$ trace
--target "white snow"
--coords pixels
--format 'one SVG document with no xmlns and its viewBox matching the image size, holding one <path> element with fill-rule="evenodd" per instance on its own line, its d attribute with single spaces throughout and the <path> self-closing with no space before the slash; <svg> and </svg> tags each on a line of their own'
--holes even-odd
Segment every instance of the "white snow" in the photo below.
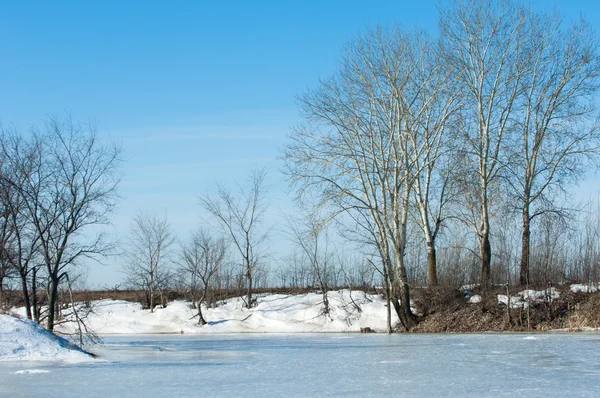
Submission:
<svg viewBox="0 0 600 398">
<path fill-rule="evenodd" d="M 531 290 L 525 290 L 520 292 L 515 296 L 510 296 L 510 304 L 511 308 L 528 308 L 531 303 L 537 303 L 557 299 L 560 295 L 559 291 L 553 287 L 541 291 Z M 509 297 L 506 295 L 498 294 L 497 299 L 499 304 L 509 305 Z"/>
<path fill-rule="evenodd" d="M 86 322 L 91 329 L 99 334 L 142 334 L 165 333 L 302 333 L 311 332 L 359 332 L 361 328 L 368 327 L 376 331 L 386 331 L 386 312 L 385 301 L 378 295 L 372 295 L 357 291 L 341 290 L 327 293 L 331 312 L 327 315 L 323 314 L 322 295 L 317 293 L 310 293 L 302 295 L 287 295 L 279 294 L 257 295 L 257 305 L 251 309 L 245 308 L 241 298 L 230 299 L 214 308 L 203 308 L 203 316 L 209 323 L 201 327 L 196 316 L 197 311 L 187 301 L 177 301 L 169 303 L 166 308 L 157 307 L 153 312 L 143 309 L 141 304 L 107 299 L 93 302 L 93 313 L 88 316 Z M 57 330 L 67 333 L 74 333 L 74 324 L 64 324 Z M 392 309 L 392 323 L 396 323 L 398 319 Z"/>
<path fill-rule="evenodd" d="M 361 328 L 369 328 L 375 331 L 385 331 L 387 318 L 385 303 L 381 296 L 345 290 L 328 293 L 330 309 L 328 314 L 323 313 L 322 294 L 310 293 L 302 295 L 285 295 L 279 294 L 257 295 L 257 305 L 251 309 L 245 308 L 241 298 L 230 299 L 214 308 L 203 308 L 203 314 L 208 323 L 203 326 L 198 324 L 197 312 L 187 301 L 174 301 L 165 308 L 157 307 L 153 312 L 143 309 L 139 303 L 107 299 L 92 302 L 93 311 L 86 320 L 87 326 L 97 334 L 151 334 L 164 333 L 189 334 L 212 333 L 262 333 L 359 332 Z M 49 360 L 71 362 L 91 359 L 88 355 L 66 340 L 52 334 L 33 322 L 5 315 L 0 318 L 0 360 Z M 67 322 L 56 326 L 56 333 L 75 334 L 77 324 Z M 24 315 L 24 308 L 11 310 L 16 315 Z M 398 321 L 396 314 L 392 310 L 392 324 Z M 63 310 L 63 315 L 68 319 L 70 315 L 68 310 Z"/>
<path fill-rule="evenodd" d="M 570 285 L 570 290 L 575 293 L 588 293 L 597 292 L 599 289 L 599 284 L 597 283 L 592 283 L 588 284 L 574 284 Z"/>
<path fill-rule="evenodd" d="M 68 341 L 49 332 L 44 329 L 36 323 L 26 319 L 22 319 L 7 315 L 0 314 L 0 361 L 26 360 L 35 361 L 55 361 L 71 363 L 91 360 L 92 357 Z M 29 373 L 35 373 L 35 370 L 30 370 Z"/>
<path fill-rule="evenodd" d="M 468 302 L 472 304 L 480 303 L 482 301 L 482 297 L 479 295 L 474 295 L 469 298 Z"/>
</svg>

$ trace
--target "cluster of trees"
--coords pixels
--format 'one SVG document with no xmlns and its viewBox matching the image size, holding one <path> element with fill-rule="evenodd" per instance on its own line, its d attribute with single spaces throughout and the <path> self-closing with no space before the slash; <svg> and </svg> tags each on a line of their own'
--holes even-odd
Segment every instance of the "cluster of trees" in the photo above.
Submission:
<svg viewBox="0 0 600 398">
<path fill-rule="evenodd" d="M 42 132 L 33 130 L 25 134 L 20 133 L 13 128 L 0 127 L 0 276 L 0 295 L 6 279 L 14 278 L 19 281 L 27 317 L 39 323 L 45 322 L 48 330 L 52 331 L 58 321 L 59 305 L 59 290 L 70 289 L 71 282 L 78 273 L 75 267 L 84 258 L 98 259 L 112 251 L 114 246 L 96 226 L 108 223 L 110 214 L 116 202 L 116 188 L 119 181 L 120 148 L 116 144 L 99 141 L 94 126 L 74 124 L 70 119 L 51 118 L 46 124 Z"/>
<path fill-rule="evenodd" d="M 131 237 L 125 253 L 124 270 L 127 276 L 127 285 L 145 292 L 147 306 L 153 311 L 158 303 L 156 299 L 160 296 L 162 306 L 166 305 L 163 293 L 164 289 L 178 287 L 190 292 L 190 298 L 198 310 L 199 323 L 206 324 L 200 308 L 213 290 L 234 287 L 245 287 L 245 297 L 246 305 L 249 309 L 255 301 L 252 296 L 253 286 L 263 278 L 262 267 L 265 253 L 263 245 L 268 233 L 263 227 L 264 215 L 266 208 L 264 193 L 265 170 L 256 170 L 251 177 L 248 187 L 239 186 L 235 193 L 221 185 L 217 185 L 215 191 L 200 196 L 200 203 L 209 215 L 213 217 L 220 229 L 212 231 L 205 227 L 191 233 L 190 237 L 176 248 L 176 240 L 166 217 L 159 217 L 150 213 L 140 212 L 134 220 Z M 241 261 L 242 273 L 230 258 L 232 250 Z"/>
<path fill-rule="evenodd" d="M 246 186 L 238 186 L 234 192 L 220 184 L 199 197 L 199 202 L 213 223 L 208 222 L 183 240 L 177 240 L 165 215 L 160 217 L 152 213 L 141 212 L 134 218 L 130 239 L 124 251 L 123 264 L 127 286 L 143 293 L 146 307 L 153 311 L 157 305 L 167 306 L 166 292 L 174 290 L 186 292 L 188 298 L 197 310 L 198 322 L 203 325 L 207 322 L 202 312 L 202 306 L 217 305 L 217 293 L 223 296 L 243 294 L 246 308 L 251 308 L 256 302 L 253 293 L 254 288 L 283 287 L 302 289 L 311 288 L 319 290 L 323 297 L 323 315 L 329 314 L 328 290 L 342 286 L 371 288 L 377 280 L 373 267 L 360 257 L 349 259 L 337 249 L 335 243 L 329 236 L 329 224 L 323 222 L 315 213 L 304 210 L 299 217 L 288 217 L 284 233 L 293 245 L 292 252 L 283 258 L 274 273 L 269 273 L 267 267 L 269 250 L 266 243 L 271 228 L 266 226 L 264 216 L 267 208 L 264 170 L 257 170 L 252 173 Z"/>
<path fill-rule="evenodd" d="M 407 329 L 417 321 L 410 307 L 410 286 L 479 282 L 484 289 L 495 283 L 538 285 L 569 281 L 597 281 L 600 276 L 599 211 L 579 211 L 569 202 L 568 191 L 598 159 L 600 139 L 596 97 L 599 91 L 600 61 L 598 38 L 584 20 L 566 24 L 558 13 L 541 13 L 519 2 L 507 0 L 457 0 L 440 9 L 439 30 L 435 37 L 417 29 L 375 27 L 348 44 L 337 71 L 297 98 L 304 122 L 294 128 L 282 152 L 283 172 L 289 177 L 298 206 L 297 216 L 287 216 L 285 233 L 295 248 L 270 275 L 266 270 L 268 229 L 265 225 L 266 200 L 264 171 L 254 171 L 247 185 L 232 190 L 220 185 L 200 196 L 199 203 L 219 228 L 198 230 L 178 244 L 166 217 L 142 212 L 136 216 L 123 260 L 128 285 L 145 293 L 146 306 L 166 305 L 166 289 L 185 288 L 197 309 L 200 324 L 206 323 L 201 307 L 220 289 L 243 289 L 246 307 L 253 307 L 253 290 L 261 285 L 312 286 L 323 294 L 323 315 L 329 314 L 328 289 L 342 286 L 381 285 L 389 304 Z M 57 291 L 71 280 L 73 267 L 82 258 L 98 258 L 115 248 L 101 233 L 91 239 L 92 226 L 106 223 L 115 203 L 120 148 L 98 141 L 94 129 L 52 118 L 42 133 L 21 134 L 2 128 L 0 168 L 0 294 L 6 278 L 20 279 L 28 316 L 54 329 L 58 308 Z"/>
<path fill-rule="evenodd" d="M 597 100 L 600 66 L 597 37 L 584 20 L 567 24 L 559 14 L 539 12 L 515 0 L 456 1 L 440 9 L 439 33 L 433 37 L 422 30 L 376 27 L 348 44 L 337 71 L 297 98 L 304 122 L 295 128 L 282 152 L 283 169 L 295 190 L 300 217 L 288 217 L 286 233 L 297 249 L 278 266 L 279 284 L 309 283 L 323 293 L 323 314 L 329 312 L 327 294 L 332 279 L 349 268 L 371 282 L 382 281 L 388 302 L 408 329 L 417 321 L 410 308 L 410 286 L 416 284 L 438 285 L 442 280 L 453 284 L 478 281 L 484 289 L 495 283 L 530 285 L 596 277 L 597 254 L 594 237 L 599 228 L 587 221 L 584 234 L 575 208 L 564 205 L 569 187 L 579 181 L 587 166 L 596 164 L 600 141 Z M 193 235 L 189 244 L 181 246 L 180 261 L 193 282 L 207 287 L 206 277 L 217 273 L 212 264 L 224 264 L 228 246 L 242 264 L 244 273 L 237 273 L 237 284 L 246 288 L 246 305 L 251 308 L 254 277 L 265 252 L 258 249 L 267 237 L 260 223 L 266 208 L 261 196 L 264 173 L 254 173 L 249 186 L 234 193 L 219 185 L 213 193 L 200 196 L 201 205 L 221 226 L 221 236 L 212 236 L 205 231 Z M 342 261 L 329 235 L 335 235 L 334 241 L 353 244 L 356 254 L 352 267 Z M 145 259 L 145 271 L 152 279 L 152 259 Z M 144 229 L 136 220 L 137 231 Z"/>
<path fill-rule="evenodd" d="M 493 248 L 501 246 L 501 221 L 519 216 L 521 247 L 518 284 L 530 283 L 532 224 L 548 215 L 566 215 L 558 203 L 566 187 L 582 175 L 585 165 L 597 159 L 599 139 L 596 101 L 600 63 L 597 38 L 585 21 L 566 24 L 558 14 L 538 12 L 520 2 L 496 0 L 464 0 L 440 9 L 439 33 L 433 37 L 420 30 L 376 27 L 349 44 L 336 73 L 299 97 L 299 105 L 305 122 L 294 130 L 284 152 L 285 170 L 297 189 L 298 201 L 310 201 L 330 218 L 343 218 L 347 237 L 374 249 L 380 260 L 388 294 L 403 324 L 408 328 L 416 322 L 410 309 L 409 274 L 407 254 L 410 233 L 420 229 L 427 258 L 428 285 L 438 284 L 438 238 L 443 226 L 455 233 L 468 225 L 477 241 L 476 256 L 479 266 L 479 280 L 484 288 L 492 283 Z"/>
</svg>

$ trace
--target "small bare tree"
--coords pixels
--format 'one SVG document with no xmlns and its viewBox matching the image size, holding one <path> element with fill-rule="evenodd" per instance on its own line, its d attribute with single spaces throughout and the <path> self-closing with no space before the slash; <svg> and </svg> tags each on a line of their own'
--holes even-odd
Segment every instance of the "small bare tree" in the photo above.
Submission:
<svg viewBox="0 0 600 398">
<path fill-rule="evenodd" d="M 246 305 L 249 309 L 253 306 L 252 293 L 254 273 L 265 254 L 261 249 L 261 245 L 266 241 L 268 233 L 263 229 L 264 215 L 266 210 L 264 181 L 266 172 L 262 169 L 252 172 L 248 187 L 238 186 L 238 191 L 233 193 L 222 185 L 217 184 L 215 192 L 205 194 L 200 196 L 200 203 L 219 223 L 241 257 L 245 271 L 246 289 Z"/>
<path fill-rule="evenodd" d="M 329 241 L 327 233 L 327 221 L 320 218 L 317 213 L 307 213 L 300 216 L 303 220 L 299 220 L 292 217 L 288 217 L 287 221 L 290 239 L 300 248 L 301 252 L 310 265 L 312 272 L 322 294 L 322 302 L 323 306 L 322 315 L 329 315 L 330 310 L 329 305 L 328 292 L 329 288 L 328 281 L 328 266 L 331 261 L 332 255 L 328 248 Z"/>
<path fill-rule="evenodd" d="M 213 286 L 214 279 L 220 271 L 226 259 L 226 244 L 224 238 L 214 238 L 207 230 L 201 229 L 192 234 L 190 241 L 181 246 L 180 255 L 180 266 L 182 271 L 188 276 L 187 280 L 187 284 L 193 292 L 200 290 L 199 296 L 196 300 L 195 294 L 192 294 L 192 300 L 197 309 L 198 322 L 201 326 L 207 323 L 202 312 L 202 307 Z"/>
<path fill-rule="evenodd" d="M 154 214 L 140 211 L 134 218 L 130 239 L 125 254 L 126 262 L 123 267 L 127 277 L 127 284 L 144 290 L 146 297 L 146 305 L 153 312 L 157 304 L 156 299 L 159 294 L 165 306 L 164 298 L 162 292 L 169 278 L 169 264 L 172 246 L 175 242 L 175 238 L 172 233 L 166 215 L 162 218 Z"/>
</svg>

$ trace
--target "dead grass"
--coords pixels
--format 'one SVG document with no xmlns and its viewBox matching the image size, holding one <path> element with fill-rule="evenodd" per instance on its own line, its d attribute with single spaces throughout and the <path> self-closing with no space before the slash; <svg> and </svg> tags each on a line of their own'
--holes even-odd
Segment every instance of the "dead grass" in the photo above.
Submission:
<svg viewBox="0 0 600 398">
<path fill-rule="evenodd" d="M 498 332 L 511 331 L 515 332 L 530 331 L 541 331 L 561 329 L 573 331 L 600 327 L 600 293 L 574 293 L 570 291 L 568 286 L 555 286 L 560 292 L 560 297 L 549 302 L 531 303 L 530 308 L 513 308 L 508 311 L 506 305 L 498 304 L 497 294 L 506 294 L 505 289 L 498 289 L 486 292 L 478 291 L 472 293 L 482 295 L 482 302 L 475 304 L 469 303 L 458 290 L 456 294 L 447 293 L 440 289 L 425 289 L 417 295 L 424 308 L 424 315 L 412 332 L 432 333 L 449 332 L 482 332 L 491 331 Z M 519 289 L 514 289 L 511 294 L 515 294 Z"/>
</svg>

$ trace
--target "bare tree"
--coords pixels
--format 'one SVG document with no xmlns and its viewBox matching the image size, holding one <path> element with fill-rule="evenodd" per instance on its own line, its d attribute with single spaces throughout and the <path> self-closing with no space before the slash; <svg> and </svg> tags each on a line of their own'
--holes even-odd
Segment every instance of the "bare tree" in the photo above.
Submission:
<svg viewBox="0 0 600 398">
<path fill-rule="evenodd" d="M 29 142 L 16 131 L 6 131 L 0 126 L 1 133 L 0 138 L 1 142 L 0 149 L 2 157 L 0 176 L 0 202 L 2 206 L 2 220 L 0 237 L 1 245 L 0 252 L 3 266 L 15 271 L 19 278 L 26 311 L 26 316 L 39 322 L 35 276 L 39 267 L 35 265 L 39 256 L 39 237 L 29 220 L 22 188 L 26 186 L 31 179 L 33 167 L 42 155 L 42 149 L 41 140 L 34 136 Z"/>
<path fill-rule="evenodd" d="M 188 277 L 188 285 L 193 292 L 199 289 L 200 293 L 198 298 L 192 293 L 192 300 L 197 309 L 198 323 L 202 325 L 207 323 L 202 312 L 202 306 L 208 296 L 213 285 L 213 279 L 218 275 L 226 259 L 226 244 L 224 238 L 215 238 L 206 230 L 201 229 L 193 233 L 188 243 L 182 245 L 180 253 L 180 266 L 182 270 Z"/>
<path fill-rule="evenodd" d="M 134 217 L 131 235 L 125 254 L 126 262 L 123 267 L 127 277 L 127 283 L 143 290 L 146 296 L 146 305 L 153 312 L 157 304 L 157 296 L 161 296 L 163 307 L 165 303 L 162 293 L 169 277 L 169 264 L 172 246 L 175 240 L 166 216 L 160 217 L 151 213 L 141 211 Z"/>
<path fill-rule="evenodd" d="M 113 144 L 105 144 L 99 141 L 94 126 L 84 126 L 73 123 L 69 117 L 64 120 L 52 117 L 46 125 L 44 134 L 32 133 L 32 140 L 38 148 L 28 164 L 27 177 L 14 186 L 18 188 L 22 210 L 37 240 L 37 247 L 48 281 L 47 329 L 53 331 L 58 311 L 58 290 L 61 283 L 67 279 L 69 266 L 76 266 L 82 258 L 99 259 L 111 252 L 113 246 L 101 232 L 91 238 L 83 234 L 92 227 L 109 223 L 109 217 L 117 197 L 116 190 L 119 180 L 118 176 L 120 148 Z M 32 286 L 36 286 L 36 267 L 32 272 Z M 37 296 L 34 291 L 32 295 L 34 301 Z"/>
<path fill-rule="evenodd" d="M 452 198 L 454 179 L 454 170 L 457 160 L 455 151 L 458 147 L 455 127 L 458 123 L 461 95 L 460 87 L 456 82 L 451 71 L 445 64 L 439 53 L 439 42 L 421 37 L 415 44 L 418 60 L 415 64 L 414 82 L 416 97 L 411 105 L 415 110 L 410 120 L 408 134 L 411 144 L 408 148 L 412 151 L 411 156 L 415 164 L 414 171 L 414 194 L 418 216 L 417 219 L 427 248 L 428 286 L 438 285 L 437 274 L 436 240 L 446 216 L 446 206 Z"/>
<path fill-rule="evenodd" d="M 518 207 L 521 217 L 521 253 L 519 281 L 522 286 L 529 283 L 529 272 L 531 222 L 537 217 L 549 211 L 559 215 L 560 211 L 553 198 L 569 184 L 577 181 L 582 174 L 586 159 L 597 158 L 600 141 L 598 117 L 598 109 L 595 102 L 600 86 L 600 58 L 598 38 L 586 22 L 580 21 L 564 28 L 562 18 L 558 15 L 547 15 L 527 10 L 522 55 L 518 60 L 520 90 L 511 120 L 516 133 L 510 147 L 514 148 L 509 168 L 510 174 L 507 180 L 514 196 L 518 201 Z"/>
<path fill-rule="evenodd" d="M 490 240 L 490 190 L 499 179 L 507 156 L 505 147 L 510 128 L 510 117 L 515 107 L 523 76 L 518 69 L 518 61 L 525 50 L 523 43 L 525 16 L 523 9 L 511 1 L 495 0 L 457 0 L 446 9 L 442 9 L 440 27 L 443 44 L 444 63 L 456 78 L 464 93 L 460 127 L 465 146 L 459 153 L 467 168 L 465 176 L 473 189 L 470 204 L 474 218 L 474 229 L 478 237 L 481 266 L 481 282 L 486 287 L 491 281 L 491 268 L 492 250 Z"/>
<path fill-rule="evenodd" d="M 427 103 L 422 94 L 426 79 L 419 78 L 419 65 L 428 39 L 419 33 L 406 33 L 399 29 L 384 30 L 379 28 L 352 42 L 345 52 L 339 72 L 331 79 L 320 82 L 318 88 L 307 92 L 298 99 L 306 123 L 293 131 L 290 142 L 284 150 L 285 171 L 298 189 L 299 198 L 318 196 L 317 205 L 331 209 L 331 216 L 343 213 L 348 214 L 358 226 L 367 230 L 365 237 L 370 237 L 386 268 L 386 276 L 393 291 L 392 303 L 405 328 L 409 329 L 417 321 L 410 308 L 410 296 L 405 254 L 410 205 L 415 179 L 424 165 L 418 161 L 422 143 L 414 138 L 428 118 L 424 109 Z"/>
<path fill-rule="evenodd" d="M 331 263 L 332 255 L 328 247 L 329 243 L 327 232 L 327 221 L 319 217 L 317 213 L 306 212 L 300 216 L 302 220 L 291 217 L 287 218 L 288 227 L 290 239 L 300 248 L 302 255 L 309 263 L 314 277 L 319 286 L 322 297 L 323 310 L 321 312 L 322 315 L 329 315 L 330 310 L 329 305 L 328 292 L 329 288 L 328 281 L 328 265 Z"/>
<path fill-rule="evenodd" d="M 242 259 L 245 271 L 246 291 L 246 305 L 248 309 L 253 306 L 252 293 L 254 274 L 265 254 L 261 249 L 261 245 L 266 241 L 268 233 L 263 229 L 264 215 L 266 210 L 264 181 L 266 172 L 262 169 L 253 171 L 247 187 L 238 186 L 238 191 L 233 193 L 222 185 L 217 184 L 215 192 L 205 194 L 200 196 L 200 203 L 218 222 L 233 244 Z"/>
</svg>

